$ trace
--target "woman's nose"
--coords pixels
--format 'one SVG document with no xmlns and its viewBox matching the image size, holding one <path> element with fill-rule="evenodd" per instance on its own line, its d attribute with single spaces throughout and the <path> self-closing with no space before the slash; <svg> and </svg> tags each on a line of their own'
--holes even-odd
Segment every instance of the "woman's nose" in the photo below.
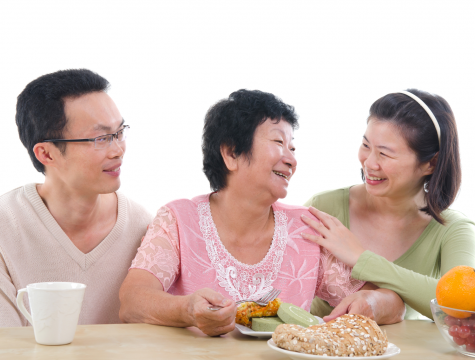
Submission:
<svg viewBox="0 0 475 360">
<path fill-rule="evenodd" d="M 292 168 L 296 168 L 297 164 L 297 160 L 295 156 L 292 151 L 288 150 L 284 157 L 283 162 Z"/>
<path fill-rule="evenodd" d="M 379 166 L 380 167 L 378 162 L 376 156 L 372 150 L 364 162 L 364 166 L 369 169 L 374 170 L 379 170 Z"/>
</svg>

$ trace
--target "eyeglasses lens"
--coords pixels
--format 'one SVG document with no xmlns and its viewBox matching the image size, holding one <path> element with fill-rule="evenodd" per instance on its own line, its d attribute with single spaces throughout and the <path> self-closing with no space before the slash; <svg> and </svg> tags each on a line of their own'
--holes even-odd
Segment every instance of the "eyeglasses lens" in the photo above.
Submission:
<svg viewBox="0 0 475 360">
<path fill-rule="evenodd" d="M 114 137 L 116 137 L 118 142 L 122 142 L 122 141 L 126 140 L 128 128 L 128 126 L 126 126 L 115 134 L 107 135 L 102 136 L 95 139 L 94 144 L 95 142 L 95 147 L 96 149 L 100 149 L 105 148 L 109 146 L 113 140 Z"/>
<path fill-rule="evenodd" d="M 98 149 L 104 148 L 108 146 L 111 142 L 112 138 L 112 135 L 104 135 L 106 136 L 102 136 L 95 139 L 95 148 Z"/>
<path fill-rule="evenodd" d="M 126 127 L 124 128 L 117 133 L 117 140 L 120 142 L 126 140 L 127 136 L 128 127 Z"/>
</svg>

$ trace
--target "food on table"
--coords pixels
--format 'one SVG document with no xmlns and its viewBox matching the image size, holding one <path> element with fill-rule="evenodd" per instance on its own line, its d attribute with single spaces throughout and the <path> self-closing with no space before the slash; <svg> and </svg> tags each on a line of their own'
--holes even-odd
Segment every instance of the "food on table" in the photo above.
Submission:
<svg viewBox="0 0 475 360">
<path fill-rule="evenodd" d="M 300 325 L 304 327 L 308 327 L 312 325 L 316 325 L 320 323 L 319 322 L 316 317 L 299 307 L 289 303 L 282 303 L 278 310 L 277 315 L 284 323 L 289 324 L 293 324 Z"/>
<path fill-rule="evenodd" d="M 283 302 L 278 298 L 266 304 L 268 306 L 261 306 L 254 302 L 248 302 L 242 303 L 238 306 L 235 321 L 237 323 L 251 328 L 253 318 L 270 317 L 275 317 L 280 306 Z"/>
<path fill-rule="evenodd" d="M 462 319 L 447 315 L 444 319 L 445 324 L 448 326 L 448 333 L 452 338 L 455 343 L 460 346 L 465 345 L 465 351 L 475 353 L 475 313 L 470 316 Z"/>
<path fill-rule="evenodd" d="M 386 336 L 375 322 L 367 317 L 360 315 L 344 315 L 326 323 L 311 326 L 307 328 L 298 325 L 284 324 L 277 327 L 272 337 L 275 344 L 279 347 L 288 350 L 308 354 L 330 356 L 370 356 L 381 355 L 386 352 L 388 345 L 388 340 Z"/>
<path fill-rule="evenodd" d="M 473 311 L 475 311 L 475 269 L 468 266 L 457 266 L 450 270 L 440 278 L 437 285 L 436 292 L 436 296 L 438 305 L 455 309 Z M 444 312 L 453 317 L 462 319 L 470 316 L 469 313 L 454 310 L 442 309 Z"/>
<path fill-rule="evenodd" d="M 271 332 L 275 331 L 275 329 L 280 325 L 285 323 L 278 317 L 263 317 L 261 318 L 253 318 L 252 321 L 252 330 L 256 331 Z"/>
</svg>

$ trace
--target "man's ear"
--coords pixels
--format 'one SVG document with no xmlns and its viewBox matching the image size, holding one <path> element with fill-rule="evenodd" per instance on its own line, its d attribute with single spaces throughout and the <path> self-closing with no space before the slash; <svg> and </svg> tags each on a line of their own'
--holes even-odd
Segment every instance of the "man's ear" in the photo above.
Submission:
<svg viewBox="0 0 475 360">
<path fill-rule="evenodd" d="M 56 164 L 56 160 L 59 155 L 60 157 L 60 152 L 58 148 L 51 143 L 38 143 L 34 146 L 33 151 L 38 161 L 46 167 L 47 166 L 54 167 Z"/>
<path fill-rule="evenodd" d="M 423 173 L 423 175 L 430 175 L 434 173 L 437 164 L 438 158 L 438 153 L 436 153 L 436 154 L 429 162 L 427 166 L 426 165 Z"/>
<path fill-rule="evenodd" d="M 233 149 L 226 145 L 221 145 L 220 147 L 220 151 L 223 159 L 226 166 L 229 171 L 234 171 L 238 169 L 238 161 Z"/>
</svg>

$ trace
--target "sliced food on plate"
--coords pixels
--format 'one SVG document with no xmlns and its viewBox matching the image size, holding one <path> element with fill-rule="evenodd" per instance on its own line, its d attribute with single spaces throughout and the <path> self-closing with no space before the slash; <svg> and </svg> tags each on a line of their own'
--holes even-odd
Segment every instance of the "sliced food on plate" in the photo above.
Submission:
<svg viewBox="0 0 475 360">
<path fill-rule="evenodd" d="M 283 322 L 287 324 L 291 324 L 300 325 L 304 327 L 307 327 L 319 324 L 319 320 L 314 316 L 308 312 L 301 308 L 292 304 L 288 303 L 282 303 L 278 310 L 277 315 Z"/>
<path fill-rule="evenodd" d="M 248 302 L 242 303 L 237 307 L 236 324 L 244 325 L 244 326 L 258 332 L 273 332 L 280 324 L 296 324 L 306 327 L 319 324 L 319 320 L 313 315 L 299 307 L 289 303 L 284 303 L 278 298 L 266 304 L 268 306 L 261 306 L 253 302 Z"/>
<path fill-rule="evenodd" d="M 272 332 L 280 325 L 285 323 L 278 317 L 263 317 L 261 318 L 254 318 L 252 321 L 252 330 L 260 332 Z"/>
<path fill-rule="evenodd" d="M 282 302 L 278 297 L 276 299 L 270 302 L 265 306 L 261 306 L 254 302 L 245 302 L 238 305 L 236 317 L 235 322 L 242 325 L 255 330 L 253 326 L 253 319 L 267 317 L 276 317 L 280 306 Z M 273 331 L 278 324 L 271 330 L 265 330 L 268 331 Z"/>
<path fill-rule="evenodd" d="M 271 348 L 278 351 L 287 353 L 292 359 L 312 355 L 316 358 L 325 357 L 378 357 L 385 358 L 399 354 L 400 350 L 397 346 L 388 342 L 387 336 L 373 320 L 362 315 L 344 315 L 326 323 L 319 323 L 318 319 L 308 312 L 292 304 L 283 303 L 280 299 L 276 299 L 265 306 L 261 306 L 252 302 L 243 303 L 238 306 L 236 318 L 236 323 L 247 327 L 238 329 L 244 334 L 254 336 L 268 334 L 273 337 L 268 343 Z M 247 332 L 241 330 L 248 328 Z"/>
</svg>

